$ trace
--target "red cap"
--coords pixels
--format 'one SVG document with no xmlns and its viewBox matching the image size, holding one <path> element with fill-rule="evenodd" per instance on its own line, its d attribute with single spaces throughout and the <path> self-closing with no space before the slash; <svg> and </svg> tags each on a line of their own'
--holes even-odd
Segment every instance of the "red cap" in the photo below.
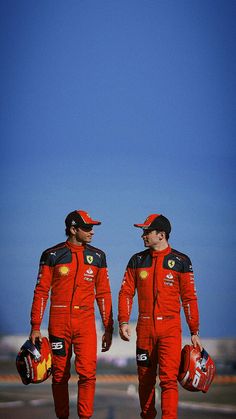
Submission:
<svg viewBox="0 0 236 419">
<path fill-rule="evenodd" d="M 146 229 L 151 227 L 150 226 L 154 220 L 158 217 L 159 217 L 160 214 L 152 214 L 148 216 L 144 222 L 145 223 L 138 224 L 134 224 L 135 227 L 138 227 Z"/>
<path fill-rule="evenodd" d="M 71 226 L 82 227 L 92 225 L 100 225 L 101 223 L 100 221 L 94 220 L 93 220 L 87 212 L 83 210 L 75 210 L 67 215 L 65 222 L 66 226 L 70 228 Z"/>
<path fill-rule="evenodd" d="M 138 227 L 144 229 L 151 229 L 160 231 L 164 231 L 169 234 L 171 231 L 171 225 L 168 219 L 164 216 L 160 214 L 152 214 L 148 216 L 144 222 L 145 223 L 138 224 L 134 224 L 135 227 Z"/>
</svg>

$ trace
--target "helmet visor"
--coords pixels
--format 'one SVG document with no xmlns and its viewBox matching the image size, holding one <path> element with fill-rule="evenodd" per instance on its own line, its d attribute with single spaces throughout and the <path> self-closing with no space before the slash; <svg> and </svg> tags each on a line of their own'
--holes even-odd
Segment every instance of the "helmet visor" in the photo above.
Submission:
<svg viewBox="0 0 236 419">
<path fill-rule="evenodd" d="M 36 347 L 31 341 L 32 340 L 27 340 L 23 345 L 21 349 L 27 351 L 31 353 L 36 361 L 39 361 L 41 357 L 41 355 L 39 351 Z"/>
</svg>

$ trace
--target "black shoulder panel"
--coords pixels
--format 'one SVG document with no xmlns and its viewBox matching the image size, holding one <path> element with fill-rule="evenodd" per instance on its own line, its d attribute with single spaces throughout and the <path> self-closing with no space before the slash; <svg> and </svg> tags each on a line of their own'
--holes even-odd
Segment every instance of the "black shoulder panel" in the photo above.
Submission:
<svg viewBox="0 0 236 419">
<path fill-rule="evenodd" d="M 172 249 L 170 253 L 164 258 L 163 265 L 164 268 L 173 270 L 181 273 L 192 272 L 192 266 L 191 261 L 188 256 L 174 249 Z"/>
<path fill-rule="evenodd" d="M 151 267 L 152 265 L 152 258 L 150 254 L 149 250 L 144 250 L 146 251 L 143 251 L 133 255 L 129 261 L 127 267 L 130 268 L 134 269 L 147 267 Z"/>
<path fill-rule="evenodd" d="M 84 253 L 84 263 L 90 265 L 96 266 L 100 268 L 106 268 L 107 266 L 105 253 L 101 250 L 90 245 L 86 245 L 86 247 Z"/>
<path fill-rule="evenodd" d="M 65 242 L 58 244 L 48 249 L 43 252 L 40 260 L 40 264 L 43 265 L 54 266 L 58 264 L 69 263 L 72 261 L 72 257 L 71 252 L 65 244 Z"/>
</svg>

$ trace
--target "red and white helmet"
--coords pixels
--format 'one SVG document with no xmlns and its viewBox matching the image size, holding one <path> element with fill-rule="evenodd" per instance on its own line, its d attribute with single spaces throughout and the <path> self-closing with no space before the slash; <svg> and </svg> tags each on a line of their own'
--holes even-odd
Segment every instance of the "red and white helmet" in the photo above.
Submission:
<svg viewBox="0 0 236 419">
<path fill-rule="evenodd" d="M 40 383 L 46 380 L 51 374 L 52 362 L 52 358 L 50 345 L 48 339 L 44 336 L 41 343 L 37 343 L 34 345 L 31 340 L 27 340 L 22 346 L 16 358 L 16 366 L 22 381 L 26 385 L 32 383 Z"/>
<path fill-rule="evenodd" d="M 178 378 L 179 383 L 187 390 L 192 391 L 201 391 L 205 393 L 207 392 L 213 379 L 215 375 L 216 368 L 214 362 L 204 348 L 201 352 L 199 347 L 194 348 L 193 345 L 185 345 L 182 350 L 181 355 L 181 360 Z"/>
</svg>

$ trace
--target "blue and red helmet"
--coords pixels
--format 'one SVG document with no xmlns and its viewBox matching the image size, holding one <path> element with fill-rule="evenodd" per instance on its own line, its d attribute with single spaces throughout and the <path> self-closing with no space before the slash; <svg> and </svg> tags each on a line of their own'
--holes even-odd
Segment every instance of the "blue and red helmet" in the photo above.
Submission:
<svg viewBox="0 0 236 419">
<path fill-rule="evenodd" d="M 50 343 L 46 337 L 42 337 L 42 342 L 38 342 L 34 345 L 31 340 L 27 340 L 22 346 L 16 358 L 16 366 L 19 374 L 23 383 L 23 384 L 27 385 L 31 383 L 40 383 L 44 381 L 51 375 L 52 363 L 52 359 Z"/>
</svg>

